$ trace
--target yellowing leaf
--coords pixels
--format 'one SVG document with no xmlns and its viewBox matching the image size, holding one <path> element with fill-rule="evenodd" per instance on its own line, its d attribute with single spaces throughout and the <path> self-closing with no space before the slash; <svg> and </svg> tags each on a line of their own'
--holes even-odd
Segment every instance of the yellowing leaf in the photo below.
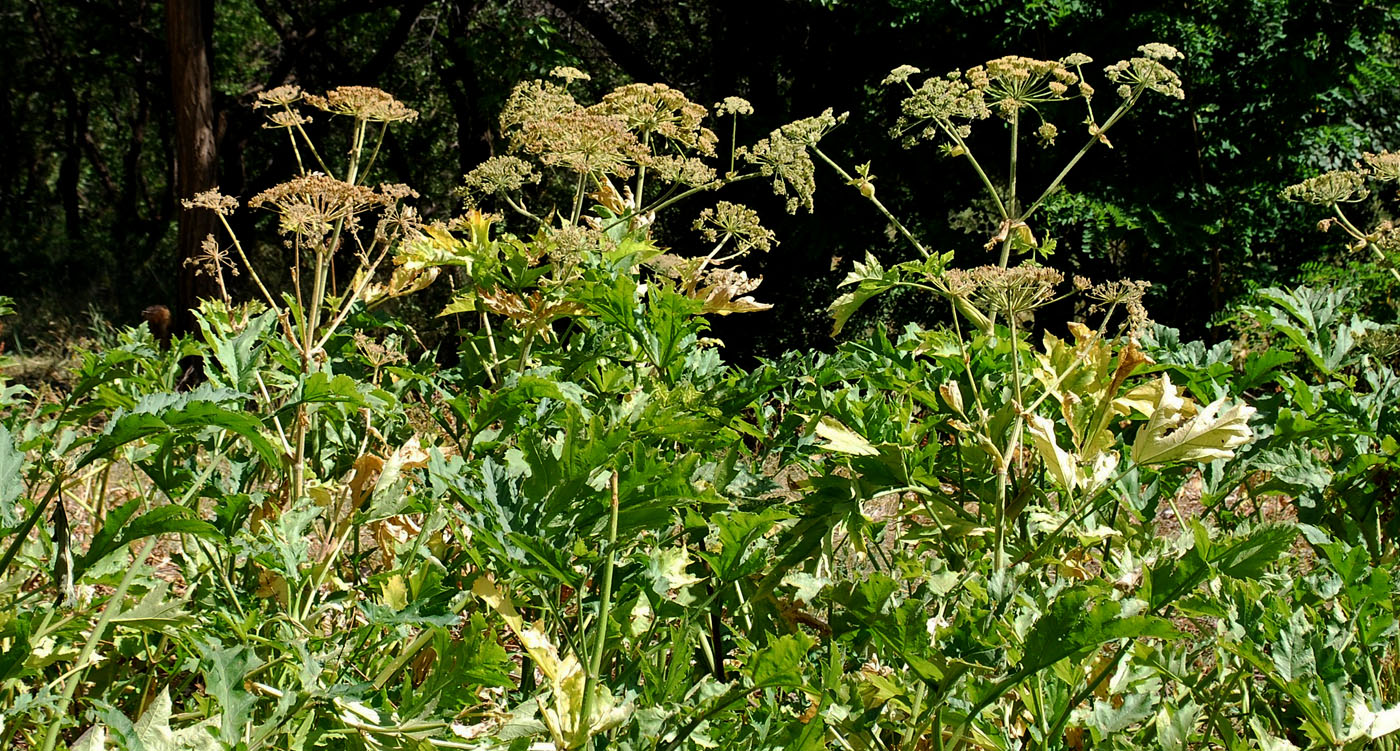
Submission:
<svg viewBox="0 0 1400 751">
<path fill-rule="evenodd" d="M 395 574 L 381 585 L 381 591 L 384 604 L 396 612 L 401 611 L 408 606 L 408 588 L 402 575 Z"/>
<path fill-rule="evenodd" d="M 1196 412 L 1195 404 L 1177 394 L 1177 390 L 1164 373 L 1161 379 L 1161 394 L 1146 425 L 1139 429 L 1132 448 L 1132 460 L 1141 466 L 1177 462 L 1204 462 L 1234 457 L 1233 449 L 1248 443 L 1254 438 L 1247 422 L 1256 410 L 1246 404 L 1236 404 L 1221 412 L 1225 399 L 1218 400 Z"/>
<path fill-rule="evenodd" d="M 833 452 L 865 456 L 876 455 L 880 452 L 867 440 L 829 416 L 823 416 L 814 429 L 818 437 L 824 439 L 826 443 L 820 444 L 821 448 Z"/>
<path fill-rule="evenodd" d="M 1027 427 L 1035 447 L 1045 463 L 1050 473 L 1062 487 L 1072 490 L 1076 487 L 1076 463 L 1073 457 L 1059 446 L 1054 435 L 1054 424 L 1048 419 L 1039 415 L 1030 415 L 1027 420 Z"/>
</svg>

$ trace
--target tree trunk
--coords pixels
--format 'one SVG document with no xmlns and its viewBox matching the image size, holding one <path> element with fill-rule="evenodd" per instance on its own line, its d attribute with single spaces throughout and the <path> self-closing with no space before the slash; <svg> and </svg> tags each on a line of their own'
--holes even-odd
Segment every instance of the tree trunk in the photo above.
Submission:
<svg viewBox="0 0 1400 751">
<path fill-rule="evenodd" d="M 211 70 L 213 0 L 167 0 L 167 29 L 175 126 L 175 183 L 177 200 L 187 199 L 217 186 L 217 154 L 215 138 Z M 198 252 L 205 237 L 214 231 L 216 219 L 211 211 L 179 207 L 178 214 L 177 256 L 179 260 L 175 330 L 182 333 L 194 329 L 192 310 L 200 298 L 212 294 L 212 280 L 196 275 L 194 266 L 185 262 Z"/>
</svg>

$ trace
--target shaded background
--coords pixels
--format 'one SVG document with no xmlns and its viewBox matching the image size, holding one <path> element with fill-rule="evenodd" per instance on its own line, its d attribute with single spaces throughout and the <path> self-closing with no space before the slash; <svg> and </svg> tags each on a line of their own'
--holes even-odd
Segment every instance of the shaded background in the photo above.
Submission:
<svg viewBox="0 0 1400 751">
<path fill-rule="evenodd" d="M 942 159 L 927 145 L 907 152 L 887 136 L 900 98 L 877 85 L 890 69 L 905 62 L 937 74 L 1010 53 L 1049 58 L 1084 52 L 1105 113 L 1114 97 L 1099 71 L 1145 42 L 1162 41 L 1181 48 L 1185 101 L 1153 97 L 1110 133 L 1115 149 L 1095 149 L 1039 218 L 1038 232 L 1059 239 L 1056 267 L 1098 278 L 1135 277 L 1155 283 L 1148 307 L 1156 319 L 1200 337 L 1241 292 L 1347 262 L 1340 237 L 1318 234 L 1316 213 L 1278 200 L 1279 189 L 1317 171 L 1346 166 L 1363 151 L 1400 148 L 1400 10 L 1390 1 L 1206 0 L 1171 3 L 961 0 L 480 0 L 472 2 L 357 0 L 114 0 L 53 2 L 2 0 L 7 35 L 0 73 L 7 90 L 0 104 L 0 293 L 18 299 L 22 313 L 5 334 L 11 346 L 32 347 L 99 321 L 134 324 L 146 305 L 186 303 L 200 291 L 181 262 L 207 230 L 179 212 L 177 199 L 204 184 L 245 199 L 290 175 L 282 134 L 263 130 L 250 105 L 258 92 L 288 82 L 315 91 L 346 84 L 378 85 L 422 112 L 419 122 L 393 129 L 373 181 L 405 181 L 423 194 L 418 207 L 431 218 L 456 211 L 452 190 L 464 172 L 495 151 L 495 116 L 513 84 L 567 63 L 591 72 L 593 93 L 627 81 L 666 82 L 706 105 L 732 94 L 750 99 L 757 113 L 741 122 L 740 143 L 755 141 L 777 125 L 833 107 L 852 116 L 823 146 L 848 164 L 870 161 L 882 199 L 935 249 L 958 249 L 960 266 L 988 262 L 982 238 L 950 227 L 950 215 L 975 206 L 981 187 L 961 162 Z M 730 195 L 757 207 L 782 244 L 748 266 L 766 277 L 758 298 L 777 304 L 772 312 L 715 322 L 732 359 L 832 344 L 825 308 L 849 265 L 869 250 L 891 263 L 909 256 L 868 204 L 821 166 L 816 214 L 790 217 L 762 185 L 738 185 Z M 1082 142 L 1063 118 L 1061 144 L 1023 167 L 1023 185 L 1042 187 Z M 852 325 L 935 317 L 922 300 L 889 295 Z M 256 260 L 275 278 L 281 250 L 255 214 L 242 212 L 242 234 L 261 238 Z M 1002 136 L 988 123 L 993 140 L 973 143 L 986 162 L 1004 160 Z M 682 249 L 692 239 L 678 231 L 662 239 Z M 680 227 L 705 205 L 681 208 Z M 429 326 L 431 295 L 418 317 Z"/>
</svg>

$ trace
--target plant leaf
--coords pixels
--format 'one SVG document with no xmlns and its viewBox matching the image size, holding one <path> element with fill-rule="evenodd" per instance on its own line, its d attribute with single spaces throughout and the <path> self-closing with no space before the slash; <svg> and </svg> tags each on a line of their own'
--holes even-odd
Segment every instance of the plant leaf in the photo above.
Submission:
<svg viewBox="0 0 1400 751">
<path fill-rule="evenodd" d="M 881 453 L 871 443 L 833 418 L 824 415 L 815 426 L 815 434 L 827 442 L 819 445 L 823 450 L 862 456 L 873 456 Z"/>
<path fill-rule="evenodd" d="M 1139 429 L 1132 448 L 1132 458 L 1138 465 L 1156 465 L 1177 462 L 1204 462 L 1234 457 L 1233 449 L 1251 441 L 1254 435 L 1248 426 L 1248 420 L 1255 412 L 1254 408 L 1244 404 L 1236 404 L 1220 413 L 1224 400 L 1217 400 L 1195 414 L 1195 404 L 1177 394 L 1176 388 L 1164 373 L 1161 380 L 1162 391 L 1148 423 Z"/>
</svg>

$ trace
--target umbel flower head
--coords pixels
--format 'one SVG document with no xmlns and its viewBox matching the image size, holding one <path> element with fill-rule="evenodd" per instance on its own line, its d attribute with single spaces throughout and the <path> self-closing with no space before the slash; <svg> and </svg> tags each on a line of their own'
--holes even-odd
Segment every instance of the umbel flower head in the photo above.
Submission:
<svg viewBox="0 0 1400 751">
<path fill-rule="evenodd" d="M 767 252 L 776 244 L 775 233 L 761 226 L 757 212 L 745 206 L 725 201 L 719 201 L 714 208 L 703 209 L 693 226 L 708 242 L 735 241 L 734 253 L 731 257 L 745 253 L 752 248 Z"/>
<path fill-rule="evenodd" d="M 1079 76 L 1060 61 L 1048 61 L 1019 56 L 1005 56 L 968 70 L 965 78 L 973 89 L 982 91 L 984 100 L 995 104 L 1000 115 L 1009 117 L 1021 109 L 1044 103 L 1066 99 L 1071 87 L 1079 83 Z"/>
<path fill-rule="evenodd" d="M 1150 90 L 1182 100 L 1184 96 L 1180 78 L 1162 62 L 1184 57 L 1181 53 L 1169 45 L 1157 43 L 1143 45 L 1138 48 L 1142 55 L 1110 65 L 1104 70 L 1110 81 L 1120 84 L 1117 92 L 1124 99 L 1132 98 L 1138 90 Z"/>
<path fill-rule="evenodd" d="M 262 192 L 249 201 L 249 206 L 256 208 L 266 206 L 276 211 L 280 216 L 279 230 L 285 234 L 295 234 L 316 243 L 331 231 L 337 221 L 352 219 L 356 214 L 371 208 L 391 204 L 394 198 L 361 185 L 355 185 L 318 173 L 311 173 L 293 179 Z"/>
<path fill-rule="evenodd" d="M 1007 268 L 992 265 L 974 268 L 969 272 L 971 280 L 975 287 L 973 298 L 985 309 L 1011 318 L 1034 310 L 1054 300 L 1056 295 L 1056 289 L 1063 281 L 1064 277 L 1060 272 L 1050 268 L 1029 265 Z"/>
<path fill-rule="evenodd" d="M 626 127 L 645 141 L 656 135 L 679 147 L 712 156 L 717 139 L 714 133 L 700 124 L 708 114 L 704 107 L 689 100 L 683 93 L 664 84 L 631 84 L 617 88 L 589 110 L 598 114 L 618 117 L 626 123 Z"/>
<path fill-rule="evenodd" d="M 1334 170 L 1307 179 L 1284 189 L 1280 195 L 1284 200 L 1323 206 L 1330 206 L 1340 203 L 1362 201 L 1370 194 L 1364 186 L 1364 176 L 1358 172 L 1345 170 Z"/>
<path fill-rule="evenodd" d="M 303 91 L 295 85 L 283 85 L 258 94 L 257 100 L 252 107 L 256 108 L 287 107 L 303 98 Z"/>
<path fill-rule="evenodd" d="M 324 96 L 306 95 L 305 100 L 313 106 L 333 114 L 351 116 L 360 120 L 383 123 L 416 120 L 418 112 L 407 107 L 388 93 L 376 88 L 361 86 L 342 86 L 327 92 Z"/>
<path fill-rule="evenodd" d="M 469 203 L 474 203 L 480 197 L 518 191 L 527 184 L 539 183 L 541 177 L 531 165 L 518 157 L 503 155 L 488 158 L 464 176 L 464 182 L 461 191 Z"/>
<path fill-rule="evenodd" d="M 815 188 L 815 167 L 807 148 L 817 144 L 824 135 L 846 119 L 846 112 L 837 117 L 829 107 L 821 115 L 796 121 L 773 131 L 751 147 L 742 147 L 736 153 L 739 158 L 758 167 L 761 174 L 773 178 L 773 190 L 776 195 L 787 197 L 787 211 L 794 214 L 800 205 L 812 211 Z"/>
<path fill-rule="evenodd" d="M 721 102 L 715 104 L 714 108 L 717 115 L 731 115 L 740 116 L 753 114 L 754 110 L 749 101 L 740 97 L 734 96 L 725 97 Z"/>
<path fill-rule="evenodd" d="M 941 128 L 955 133 L 963 139 L 972 132 L 966 121 L 985 119 L 992 113 L 985 102 L 983 90 L 975 88 L 965 80 L 957 70 L 943 77 L 935 77 L 927 80 L 900 104 L 902 112 L 892 133 L 897 137 L 904 137 L 906 145 L 912 145 L 916 138 L 932 141 L 942 138 Z M 892 73 L 886 80 L 896 80 L 907 72 L 901 68 Z M 928 125 L 921 132 L 913 133 L 921 125 Z"/>
<path fill-rule="evenodd" d="M 211 210 L 222 216 L 229 216 L 238 206 L 238 199 L 220 193 L 218 189 L 214 188 L 197 194 L 193 199 L 184 199 L 181 204 L 186 208 L 202 208 Z"/>
<path fill-rule="evenodd" d="M 1367 152 L 1363 154 L 1362 159 L 1370 171 L 1372 178 L 1384 182 L 1391 182 L 1400 180 L 1400 154 L 1388 152 L 1377 154 Z"/>
</svg>

